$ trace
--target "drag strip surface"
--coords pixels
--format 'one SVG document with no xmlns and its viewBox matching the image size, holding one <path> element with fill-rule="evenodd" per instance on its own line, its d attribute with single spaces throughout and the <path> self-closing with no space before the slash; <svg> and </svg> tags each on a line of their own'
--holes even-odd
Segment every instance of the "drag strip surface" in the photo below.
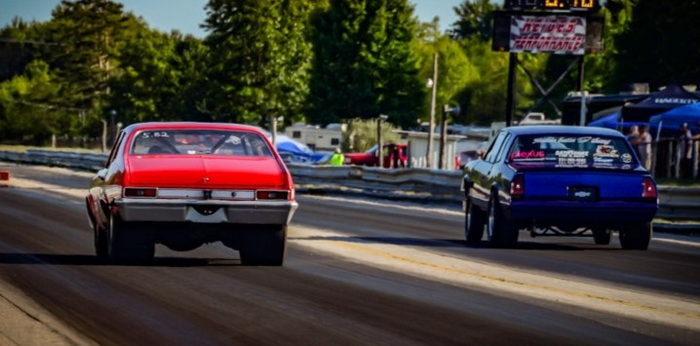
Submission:
<svg viewBox="0 0 700 346">
<path fill-rule="evenodd" d="M 22 291 L 88 341 L 103 344 L 227 344 L 231 343 L 320 344 L 459 344 L 463 343 L 516 344 L 568 343 L 585 344 L 657 344 L 661 342 L 692 344 L 700 340 L 700 275 L 700 246 L 692 242 L 654 240 L 648 252 L 620 250 L 615 238 L 610 246 L 594 246 L 592 239 L 546 238 L 531 239 L 523 232 L 521 245 L 514 250 L 464 246 L 462 216 L 456 211 L 331 198 L 299 196 L 300 208 L 289 231 L 288 260 L 283 268 L 240 267 L 237 252 L 215 243 L 185 254 L 158 247 L 154 266 L 116 266 L 95 259 L 81 195 L 91 175 L 64 170 L 0 164 L 0 169 L 12 171 L 14 187 L 0 190 L 0 279 Z"/>
</svg>

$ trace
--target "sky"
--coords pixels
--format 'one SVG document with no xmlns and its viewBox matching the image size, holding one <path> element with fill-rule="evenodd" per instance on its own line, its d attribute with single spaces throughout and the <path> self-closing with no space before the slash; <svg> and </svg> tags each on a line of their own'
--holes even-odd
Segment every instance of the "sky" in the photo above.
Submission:
<svg viewBox="0 0 700 346">
<path fill-rule="evenodd" d="M 202 39 L 207 34 L 199 26 L 204 20 L 206 15 L 204 7 L 208 0 L 121 0 L 120 2 L 124 5 L 124 9 L 144 18 L 151 27 L 166 32 L 176 29 L 185 34 L 191 34 Z M 0 27 L 6 26 L 16 16 L 28 21 L 34 20 L 39 21 L 45 21 L 50 19 L 52 10 L 61 0 L 0 0 Z M 415 13 L 422 22 L 429 22 L 436 16 L 440 17 L 441 30 L 447 30 L 457 19 L 452 7 L 458 6 L 463 0 L 409 0 L 415 7 Z"/>
</svg>

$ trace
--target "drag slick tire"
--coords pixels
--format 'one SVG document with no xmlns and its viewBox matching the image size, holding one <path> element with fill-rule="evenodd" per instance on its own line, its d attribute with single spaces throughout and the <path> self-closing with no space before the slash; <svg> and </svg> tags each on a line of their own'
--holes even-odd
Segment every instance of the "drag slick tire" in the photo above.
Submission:
<svg viewBox="0 0 700 346">
<path fill-rule="evenodd" d="M 243 265 L 266 266 L 281 266 L 284 262 L 286 250 L 286 244 L 287 226 L 274 225 L 272 226 L 257 226 L 242 231 L 239 247 L 240 258 Z"/>
<path fill-rule="evenodd" d="M 147 263 L 152 261 L 155 253 L 155 245 L 152 233 L 147 225 L 142 223 L 131 223 L 122 221 L 118 216 L 111 216 L 109 224 L 109 228 L 107 234 L 107 255 L 110 260 L 117 263 Z"/>
<path fill-rule="evenodd" d="M 468 197 L 466 201 L 465 222 L 465 236 L 467 244 L 475 244 L 481 241 L 482 237 L 483 237 L 484 227 L 486 220 L 486 216 L 484 212 L 474 205 Z"/>
<path fill-rule="evenodd" d="M 640 250 L 647 250 L 652 236 L 652 226 L 650 222 L 641 224 L 630 226 L 624 228 L 620 230 L 619 235 L 620 243 L 623 249 Z"/>
<path fill-rule="evenodd" d="M 503 213 L 498 202 L 497 196 L 494 192 L 489 202 L 487 223 L 487 233 L 490 245 L 497 248 L 506 247 L 514 247 L 517 243 L 519 234 L 519 230 L 510 223 L 503 214 Z"/>
</svg>

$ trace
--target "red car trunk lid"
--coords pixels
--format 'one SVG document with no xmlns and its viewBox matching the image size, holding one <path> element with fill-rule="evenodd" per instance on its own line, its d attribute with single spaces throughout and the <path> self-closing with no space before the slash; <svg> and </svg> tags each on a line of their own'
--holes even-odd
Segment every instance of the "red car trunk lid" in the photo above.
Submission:
<svg viewBox="0 0 700 346">
<path fill-rule="evenodd" d="M 287 189 L 286 174 L 276 159 L 271 157 L 226 157 L 191 155 L 173 155 L 143 156 L 135 155 L 127 158 L 128 185 L 133 186 L 167 187 L 208 188 L 262 189 Z"/>
</svg>

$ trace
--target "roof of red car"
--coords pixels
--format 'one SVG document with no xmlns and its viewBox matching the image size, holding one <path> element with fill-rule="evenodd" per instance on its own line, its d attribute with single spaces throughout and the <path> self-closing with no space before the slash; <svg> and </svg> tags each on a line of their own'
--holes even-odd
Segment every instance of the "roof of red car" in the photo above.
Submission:
<svg viewBox="0 0 700 346">
<path fill-rule="evenodd" d="M 263 134 L 261 128 L 249 125 L 230 123 L 200 122 L 144 122 L 142 123 L 135 123 L 126 127 L 125 130 L 129 132 L 138 129 L 216 129 L 237 130 L 241 130 L 257 132 Z"/>
</svg>

